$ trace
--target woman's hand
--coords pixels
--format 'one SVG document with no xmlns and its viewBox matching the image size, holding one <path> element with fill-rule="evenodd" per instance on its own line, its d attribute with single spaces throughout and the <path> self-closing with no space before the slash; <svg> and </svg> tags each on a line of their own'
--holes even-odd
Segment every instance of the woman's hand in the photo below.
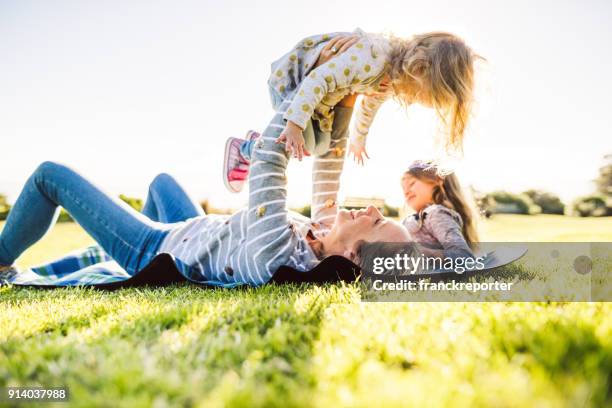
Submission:
<svg viewBox="0 0 612 408">
<path fill-rule="evenodd" d="M 301 161 L 303 156 L 310 156 L 310 152 L 305 149 L 304 143 L 303 130 L 297 125 L 293 121 L 288 121 L 286 126 L 284 130 L 276 141 L 276 143 L 285 143 L 285 150 L 295 157 L 296 157 Z"/>
<path fill-rule="evenodd" d="M 356 43 L 357 43 L 360 37 L 354 36 L 337 36 L 328 41 L 328 43 L 324 46 L 314 67 L 315 69 L 319 66 L 324 64 L 336 56 L 343 53 Z"/>
<path fill-rule="evenodd" d="M 354 159 L 359 165 L 363 166 L 364 164 L 364 160 L 365 158 L 369 159 L 369 157 L 366 151 L 365 146 L 362 146 L 356 145 L 351 142 L 349 146 L 349 154 L 353 154 L 354 158 Z"/>
</svg>

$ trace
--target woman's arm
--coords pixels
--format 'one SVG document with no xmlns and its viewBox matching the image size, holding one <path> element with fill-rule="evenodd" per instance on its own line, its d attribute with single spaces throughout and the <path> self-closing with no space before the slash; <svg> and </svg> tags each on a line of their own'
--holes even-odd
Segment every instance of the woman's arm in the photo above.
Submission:
<svg viewBox="0 0 612 408">
<path fill-rule="evenodd" d="M 311 217 L 313 221 L 321 223 L 325 227 L 330 228 L 333 224 L 337 211 L 338 206 L 337 199 L 341 174 L 346 155 L 346 150 L 348 135 L 348 129 L 355 103 L 356 95 L 349 95 L 336 105 L 331 137 L 330 149 L 324 154 L 320 156 L 316 156 L 313 163 L 313 172 L 312 176 L 313 184 L 312 188 Z"/>
<path fill-rule="evenodd" d="M 269 281 L 279 266 L 286 262 L 297 244 L 297 237 L 288 220 L 288 213 L 286 205 L 287 186 L 286 171 L 289 159 L 283 145 L 275 142 L 281 131 L 283 120 L 277 115 L 255 143 L 252 149 L 249 179 L 249 205 L 245 220 L 247 229 L 245 248 L 241 250 L 246 252 L 247 266 L 245 270 L 240 272 L 242 281 L 254 285 L 260 285 Z M 279 109 L 286 109 L 287 104 L 283 103 Z"/>
<path fill-rule="evenodd" d="M 282 130 L 282 119 L 276 123 L 272 123 L 265 130 L 253 149 L 249 180 L 249 204 L 247 216 L 247 253 L 251 261 L 253 271 L 249 270 L 250 283 L 261 284 L 269 280 L 278 267 L 277 263 L 284 261 L 283 256 L 296 245 L 297 237 L 290 227 L 287 215 L 286 200 L 286 169 L 289 158 L 283 145 L 275 142 Z M 349 38 L 346 42 L 337 43 L 338 56 L 355 43 Z M 329 62 L 331 55 L 324 53 L 318 57 L 321 64 Z M 284 103 L 281 108 L 284 112 L 289 107 Z M 347 99 L 347 104 L 351 99 L 354 106 L 354 97 Z M 334 44 L 328 44 L 329 51 Z M 337 37 L 339 41 L 344 37 Z"/>
</svg>

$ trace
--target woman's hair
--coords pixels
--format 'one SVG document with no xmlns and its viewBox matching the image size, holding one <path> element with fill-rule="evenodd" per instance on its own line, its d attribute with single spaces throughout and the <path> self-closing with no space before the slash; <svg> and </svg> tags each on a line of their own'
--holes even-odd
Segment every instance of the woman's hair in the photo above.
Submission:
<svg viewBox="0 0 612 408">
<path fill-rule="evenodd" d="M 447 152 L 451 150 L 462 152 L 464 133 L 467 126 L 472 104 L 474 83 L 474 60 L 483 58 L 477 55 L 467 46 L 463 40 L 453 34 L 442 32 L 432 32 L 413 36 L 408 39 L 402 39 L 394 36 L 390 37 L 391 48 L 390 53 L 390 75 L 394 92 L 401 103 L 409 104 L 416 90 L 423 89 L 430 95 L 432 104 L 442 122 L 446 128 L 447 134 L 445 146 Z"/>
<path fill-rule="evenodd" d="M 459 214 L 463 222 L 462 231 L 464 238 L 469 246 L 474 249 L 479 240 L 476 225 L 476 212 L 473 207 L 473 203 L 467 199 L 456 175 L 452 173 L 440 176 L 434 165 L 427 167 L 418 166 L 412 167 L 404 173 L 404 177 L 409 174 L 419 180 L 434 184 L 433 196 L 434 203 L 442 205 L 455 211 Z M 422 215 L 418 219 L 423 220 Z"/>
<path fill-rule="evenodd" d="M 353 261 L 363 272 L 387 275 L 399 275 L 410 274 L 410 272 L 404 269 L 399 265 L 394 264 L 389 268 L 385 267 L 383 271 L 375 271 L 374 267 L 383 265 L 377 264 L 376 259 L 394 258 L 398 255 L 402 256 L 405 254 L 411 257 L 417 257 L 419 252 L 417 244 L 413 242 L 391 242 L 379 241 L 369 242 L 362 240 L 357 242 L 357 254 Z"/>
</svg>

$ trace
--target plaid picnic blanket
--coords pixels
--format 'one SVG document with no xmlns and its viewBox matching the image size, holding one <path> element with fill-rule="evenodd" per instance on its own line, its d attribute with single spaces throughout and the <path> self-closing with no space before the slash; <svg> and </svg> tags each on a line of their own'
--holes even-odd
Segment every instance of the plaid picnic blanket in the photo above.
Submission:
<svg viewBox="0 0 612 408">
<path fill-rule="evenodd" d="M 81 250 L 74 251 L 59 259 L 50 263 L 22 270 L 11 279 L 10 283 L 17 285 L 56 286 L 94 285 L 117 282 L 128 279 L 132 277 L 98 245 L 94 245 Z"/>
</svg>

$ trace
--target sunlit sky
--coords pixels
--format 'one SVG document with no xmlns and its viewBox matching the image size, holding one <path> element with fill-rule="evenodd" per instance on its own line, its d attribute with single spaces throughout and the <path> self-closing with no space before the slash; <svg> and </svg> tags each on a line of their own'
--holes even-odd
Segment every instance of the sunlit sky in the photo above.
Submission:
<svg viewBox="0 0 612 408">
<path fill-rule="evenodd" d="M 248 128 L 262 130 L 273 114 L 266 85 L 271 63 L 307 35 L 361 28 L 370 32 L 389 31 L 401 36 L 435 30 L 455 32 L 489 62 L 479 67 L 478 104 L 465 145 L 465 156 L 456 169 L 463 183 L 484 191 L 502 189 L 519 192 L 529 188 L 542 188 L 558 194 L 565 200 L 590 192 L 604 153 L 612 152 L 611 122 L 612 68 L 612 3 L 604 1 L 340 1 L 52 1 L 0 1 L 0 190 L 13 202 L 30 172 L 43 160 L 66 162 L 109 192 L 144 197 L 149 180 L 162 171 L 175 175 L 195 199 L 209 198 L 214 206 L 237 208 L 247 202 L 247 193 L 236 195 L 226 192 L 221 179 L 222 150 L 227 136 L 242 137 Z M 371 160 L 362 168 L 348 162 L 342 177 L 342 195 L 384 197 L 391 205 L 402 205 L 399 177 L 411 160 L 430 157 L 437 123 L 431 110 L 411 106 L 407 112 L 391 101 L 379 111 L 367 142 Z M 310 160 L 289 165 L 289 204 L 306 204 L 310 198 Z"/>
</svg>

